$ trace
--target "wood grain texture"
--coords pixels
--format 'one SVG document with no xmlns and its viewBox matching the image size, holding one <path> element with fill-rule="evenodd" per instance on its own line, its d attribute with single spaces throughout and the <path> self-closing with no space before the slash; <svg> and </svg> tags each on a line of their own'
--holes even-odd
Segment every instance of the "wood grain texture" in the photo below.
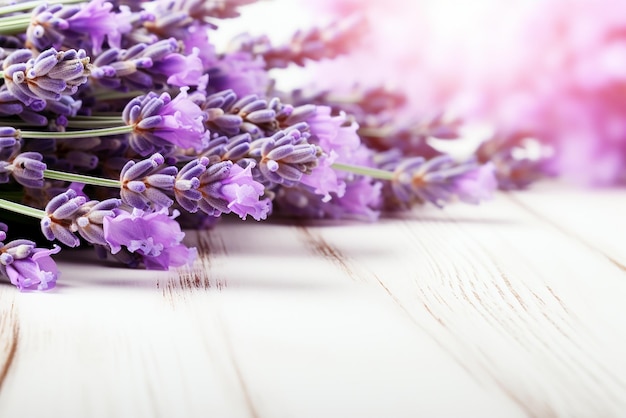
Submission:
<svg viewBox="0 0 626 418">
<path fill-rule="evenodd" d="M 64 254 L 59 289 L 48 294 L 20 294 L 8 286 L 0 286 L 0 417 L 170 417 L 417 417 L 622 417 L 626 410 L 626 327 L 622 326 L 626 296 L 626 253 L 622 242 L 626 227 L 617 206 L 626 207 L 625 192 L 585 192 L 548 185 L 533 192 L 500 195 L 496 200 L 480 207 L 454 206 L 444 211 L 427 208 L 371 224 L 326 222 L 308 223 L 224 222 L 212 231 L 188 232 L 188 239 L 203 255 L 193 266 L 170 272 L 128 271 L 110 263 L 94 262 L 89 252 Z"/>
</svg>

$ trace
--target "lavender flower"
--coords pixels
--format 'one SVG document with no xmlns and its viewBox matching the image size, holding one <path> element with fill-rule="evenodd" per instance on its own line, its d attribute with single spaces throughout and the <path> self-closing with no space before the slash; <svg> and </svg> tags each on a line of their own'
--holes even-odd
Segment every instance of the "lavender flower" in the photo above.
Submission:
<svg viewBox="0 0 626 418">
<path fill-rule="evenodd" d="M 203 70 L 207 70 L 213 66 L 217 61 L 217 57 L 214 45 L 210 42 L 208 34 L 208 25 L 197 22 L 186 28 L 181 37 L 175 37 L 183 42 L 185 52 L 197 50 L 199 51 L 198 56 L 202 64 Z"/>
<path fill-rule="evenodd" d="M 241 160 L 247 156 L 250 150 L 251 144 L 251 138 L 250 134 L 246 133 L 231 137 L 221 136 L 212 139 L 209 146 L 202 155 L 206 156 L 212 162 L 229 160 L 233 161 L 237 161 Z"/>
<path fill-rule="evenodd" d="M 330 194 L 331 200 L 324 201 L 322 196 L 313 192 L 306 188 L 299 187 L 287 188 L 283 187 L 278 189 L 274 202 L 276 212 L 287 216 L 304 218 L 353 219 L 373 222 L 379 218 L 382 201 L 381 189 L 383 184 L 379 182 L 375 182 L 369 177 L 359 176 L 346 182 L 344 193 L 341 197 L 333 193 Z"/>
<path fill-rule="evenodd" d="M 124 249 L 140 257 L 146 268 L 153 270 L 166 270 L 171 267 L 177 267 L 192 263 L 197 255 L 195 248 L 189 249 L 181 242 L 185 235 L 178 224 L 174 219 L 175 215 L 170 217 L 166 208 L 156 212 L 149 213 L 136 209 L 131 213 L 120 211 L 113 217 L 108 216 L 104 217 L 104 236 L 113 254 L 117 254 Z"/>
<path fill-rule="evenodd" d="M 279 98 L 275 97 L 268 100 L 260 97 L 255 94 L 246 95 L 240 98 L 231 90 L 226 90 L 210 95 L 204 99 L 200 105 L 207 115 L 206 125 L 214 134 L 232 137 L 241 134 L 248 134 L 252 140 L 271 136 L 282 130 L 297 130 L 304 132 L 309 130 L 306 120 L 314 115 L 316 107 L 311 105 L 294 107 L 287 104 L 283 104 Z"/>
<path fill-rule="evenodd" d="M 483 163 L 491 162 L 494 166 L 499 188 L 505 190 L 523 189 L 542 178 L 553 176 L 555 167 L 553 159 L 554 151 L 552 147 L 543 143 L 529 135 L 521 131 L 508 134 L 499 133 L 492 138 L 482 143 L 476 152 L 478 160 Z"/>
<path fill-rule="evenodd" d="M 419 157 L 405 159 L 398 163 L 386 164 L 387 168 L 395 166 L 393 179 L 387 189 L 388 205 L 392 208 L 406 208 L 415 203 L 429 202 L 439 207 L 458 199 L 466 203 L 476 204 L 483 200 L 490 198 L 497 185 L 492 164 L 481 165 L 472 160 L 466 162 L 456 163 L 449 155 L 442 155 L 427 161 L 423 158 Z"/>
<path fill-rule="evenodd" d="M 44 235 L 48 240 L 57 240 L 70 247 L 80 246 L 80 239 L 75 235 L 75 231 L 89 243 L 101 245 L 107 245 L 107 241 L 104 236 L 103 223 L 105 217 L 115 217 L 115 210 L 121 203 L 119 199 L 108 199 L 101 202 L 95 201 L 88 201 L 84 195 L 77 195 L 76 190 L 70 189 L 50 200 L 45 209 L 46 214 L 41 221 L 41 228 Z"/>
<path fill-rule="evenodd" d="M 308 60 L 316 61 L 326 58 L 333 58 L 346 53 L 361 39 L 366 29 L 365 21 L 361 18 L 354 16 L 350 18 L 344 18 L 324 28 L 315 27 L 305 31 L 303 30 L 297 31 L 287 45 L 273 46 L 268 36 L 251 37 L 248 33 L 235 38 L 230 48 L 237 51 L 245 51 L 255 56 L 262 57 L 268 68 L 285 68 L 292 63 L 303 67 Z"/>
<path fill-rule="evenodd" d="M 11 158 L 20 148 L 20 143 L 17 139 L 19 136 L 19 132 L 15 128 L 9 127 L 0 127 L 0 160 L 7 160 Z M 0 181 L 1 183 L 6 181 Z"/>
<path fill-rule="evenodd" d="M 8 89 L 6 85 L 3 85 L 0 89 L 0 115 L 4 117 L 5 116 L 17 115 L 21 113 L 24 109 L 24 104 L 17 99 Z"/>
<path fill-rule="evenodd" d="M 198 190 L 201 184 L 200 178 L 204 174 L 209 163 L 209 158 L 202 157 L 188 162 L 178 173 L 175 179 L 174 188 L 175 197 L 180 206 L 189 212 L 194 213 L 198 210 L 198 203 L 202 198 L 202 193 Z"/>
<path fill-rule="evenodd" d="M 377 219 L 382 205 L 381 182 L 375 181 L 370 177 L 343 171 L 335 170 L 332 166 L 327 169 L 332 173 L 326 181 L 342 186 L 336 191 L 329 190 L 326 194 L 320 193 L 320 185 L 307 181 L 310 176 L 303 176 L 303 182 L 291 188 L 280 187 L 276 193 L 276 203 L 277 211 L 290 216 L 316 218 L 347 219 L 358 219 L 372 221 Z M 331 149 L 331 153 L 342 163 L 365 168 L 374 166 L 372 151 L 357 143 L 353 143 L 352 148 L 348 146 L 345 150 L 337 149 L 341 154 Z M 344 133 L 349 134 L 356 127 L 352 127 Z M 313 172 L 312 176 L 316 173 L 317 167 Z M 329 130 L 326 132 L 332 132 L 337 130 Z M 322 143 L 327 141 L 322 138 Z"/>
<path fill-rule="evenodd" d="M 203 157 L 189 161 L 179 172 L 176 166 L 166 165 L 163 156 L 157 153 L 146 159 L 138 162 L 128 161 L 122 169 L 120 174 L 121 194 L 122 201 L 132 207 L 142 210 L 149 210 L 153 211 L 171 206 L 174 202 L 171 197 L 173 196 L 182 207 L 188 211 L 193 212 L 197 211 L 199 201 L 202 197 L 198 189 L 200 185 L 200 178 L 209 163 L 209 158 Z"/>
<path fill-rule="evenodd" d="M 30 240 L 18 239 L 5 244 L 1 242 L 0 243 L 0 274 L 8 278 L 12 284 L 22 291 L 27 290 L 49 290 L 55 287 L 58 276 L 58 270 L 56 264 L 49 255 L 58 253 L 61 249 L 58 245 L 50 249 L 36 248 L 36 244 Z M 6 230 L 0 230 L 0 241 L 4 241 L 6 238 Z M 6 229 L 6 225 L 2 225 L 2 229 Z"/>
<path fill-rule="evenodd" d="M 100 53 L 106 38 L 111 46 L 119 48 L 122 34 L 129 32 L 131 28 L 129 11 L 122 9 L 119 13 L 112 12 L 113 5 L 103 0 L 91 0 L 90 2 L 79 5 L 53 5 L 41 4 L 32 11 L 31 23 L 26 32 L 28 44 L 40 50 L 52 47 L 59 49 L 63 45 L 71 44 L 80 48 L 90 47 L 95 55 Z"/>
<path fill-rule="evenodd" d="M 153 93 L 138 97 L 130 101 L 124 109 L 122 116 L 127 125 L 133 126 L 133 131 L 130 140 L 131 147 L 142 156 L 155 152 L 169 152 L 176 146 L 184 149 L 193 148 L 199 152 L 207 147 L 210 134 L 204 126 L 205 115 L 200 108 L 188 98 L 187 89 L 183 88 L 173 101 L 168 93 L 163 93 L 159 96 Z"/>
<path fill-rule="evenodd" d="M 161 167 L 165 160 L 160 154 L 155 154 L 149 158 L 136 163 L 132 160 L 127 162 L 120 173 L 121 193 L 121 198 L 123 202 L 135 208 L 142 210 L 166 208 L 172 205 L 173 201 L 167 194 L 174 189 L 177 168 L 172 166 L 165 167 Z"/>
<path fill-rule="evenodd" d="M 198 203 L 201 210 L 209 215 L 216 216 L 226 213 L 234 212 L 245 220 L 248 214 L 258 221 L 266 218 L 270 210 L 270 199 L 259 199 L 264 193 L 265 189 L 263 185 L 253 179 L 251 170 L 255 163 L 251 163 L 245 169 L 228 161 L 224 161 L 209 166 L 200 179 L 200 185 L 198 189 L 203 198 Z"/>
<path fill-rule="evenodd" d="M 154 63 L 149 72 L 158 73 L 165 77 L 167 84 L 178 87 L 191 86 L 196 86 L 200 84 L 203 76 L 203 67 L 202 62 L 199 57 L 199 49 L 194 49 L 190 54 L 184 55 L 177 53 L 173 53 L 169 54 L 162 59 Z"/>
<path fill-rule="evenodd" d="M 143 25 L 150 31 L 161 35 L 165 33 L 171 36 L 180 35 L 180 30 L 185 28 L 197 22 L 201 22 L 205 21 L 209 18 L 231 18 L 239 15 L 238 8 L 244 5 L 252 3 L 258 0 L 230 0 L 226 1 L 220 0 L 158 0 L 144 3 L 142 6 L 156 16 L 154 20 Z"/>
<path fill-rule="evenodd" d="M 209 91 L 216 92 L 231 89 L 240 97 L 247 95 L 253 94 L 265 96 L 270 85 L 270 80 L 267 73 L 265 63 L 261 57 L 256 57 L 248 53 L 242 52 L 238 52 L 224 55 L 209 71 Z"/>
<path fill-rule="evenodd" d="M 11 174 L 18 183 L 26 187 L 35 188 L 43 187 L 44 171 L 47 167 L 43 160 L 42 155 L 36 152 L 25 152 L 17 155 L 9 162 L 5 161 L 0 161 L 0 183 L 8 181 L 8 174 Z"/>
<path fill-rule="evenodd" d="M 203 72 L 202 63 L 197 53 L 183 55 L 179 53 L 179 46 L 174 37 L 158 41 L 152 44 L 138 43 L 127 49 L 120 49 L 112 48 L 99 55 L 94 61 L 92 75 L 99 84 L 108 88 L 120 90 L 133 89 L 144 90 L 159 89 L 168 84 L 180 87 L 199 85 L 202 81 Z"/>
<path fill-rule="evenodd" d="M 44 51 L 35 58 L 30 50 L 24 49 L 18 50 L 10 54 L 2 63 L 4 78 L 8 91 L 16 98 L 26 105 L 31 106 L 36 105 L 35 109 L 42 110 L 48 100 L 53 101 L 58 100 L 64 95 L 70 95 L 75 93 L 80 85 L 86 83 L 89 72 L 89 59 L 86 55 L 84 50 L 70 50 L 58 52 L 53 47 Z"/>
<path fill-rule="evenodd" d="M 301 180 L 304 174 L 309 174 L 318 165 L 318 159 L 321 154 L 321 148 L 307 142 L 309 135 L 296 129 L 286 132 L 280 131 L 271 137 L 255 140 L 250 145 L 249 157 L 258 161 L 258 172 L 262 179 L 271 183 L 284 185 L 288 187 L 298 184 Z"/>
<path fill-rule="evenodd" d="M 318 162 L 318 166 L 314 168 L 309 176 L 304 176 L 301 182 L 314 189 L 314 193 L 322 195 L 324 201 L 329 201 L 331 197 L 330 192 L 341 198 L 345 191 L 346 184 L 343 178 L 347 174 L 336 172 L 331 166 L 336 162 L 354 164 L 354 154 L 361 147 L 361 142 L 357 133 L 358 125 L 348 120 L 346 115 L 342 113 L 336 116 L 331 116 L 331 108 L 326 106 L 315 106 L 313 111 L 305 112 L 297 112 L 306 115 L 305 120 L 309 127 L 312 135 L 309 141 L 317 145 L 324 151 Z M 290 115 L 286 122 L 295 117 L 295 115 Z"/>
</svg>

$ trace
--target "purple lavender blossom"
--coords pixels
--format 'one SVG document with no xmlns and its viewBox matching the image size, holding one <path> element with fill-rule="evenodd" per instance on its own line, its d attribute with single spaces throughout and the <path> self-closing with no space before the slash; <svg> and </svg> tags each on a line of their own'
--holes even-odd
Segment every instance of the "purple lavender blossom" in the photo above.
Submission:
<svg viewBox="0 0 626 418">
<path fill-rule="evenodd" d="M 278 213 L 289 216 L 305 218 L 354 219 L 372 222 L 378 219 L 382 202 L 382 196 L 381 191 L 382 183 L 372 181 L 370 177 L 359 176 L 346 182 L 345 193 L 340 197 L 333 193 L 329 194 L 332 198 L 328 201 L 323 201 L 323 197 L 305 188 L 299 187 L 288 188 L 282 187 L 277 190 L 274 202 Z"/>
<path fill-rule="evenodd" d="M 217 57 L 215 47 L 209 40 L 207 25 L 196 23 L 188 27 L 181 37 L 184 47 L 185 52 L 197 50 L 199 51 L 198 56 L 202 64 L 203 70 L 207 70 L 213 66 L 217 60 Z"/>
<path fill-rule="evenodd" d="M 12 241 L 7 244 L 0 242 L 0 274 L 8 278 L 12 284 L 16 286 L 20 291 L 29 290 L 49 290 L 55 287 L 59 273 L 56 264 L 49 255 L 58 253 L 61 249 L 58 245 L 50 249 L 36 248 L 36 244 L 32 241 L 20 239 Z M 0 241 L 6 240 L 6 232 L 0 229 Z M 2 229 L 7 229 L 4 224 Z"/>
<path fill-rule="evenodd" d="M 331 169 L 333 173 L 332 181 L 337 182 L 340 178 L 341 190 L 341 195 L 333 191 L 329 191 L 327 195 L 320 194 L 319 190 L 304 181 L 309 176 L 303 176 L 303 182 L 291 188 L 281 187 L 276 191 L 276 204 L 278 212 L 290 216 L 316 218 L 345 219 L 359 219 L 369 221 L 373 221 L 378 218 L 382 204 L 382 183 L 374 180 L 370 177 Z M 361 145 L 357 144 L 355 149 L 348 148 L 349 152 L 342 153 L 342 163 L 364 167 L 375 167 L 372 158 L 372 151 Z M 336 155 L 335 151 L 331 151 Z"/>
<path fill-rule="evenodd" d="M 43 156 L 36 152 L 24 152 L 15 156 L 10 162 L 6 161 L 0 161 L 0 184 L 4 179 L 8 180 L 8 174 L 11 174 L 14 179 L 20 184 L 26 187 L 35 188 L 39 188 L 43 186 L 44 180 L 44 172 L 47 167 L 43 161 Z"/>
<path fill-rule="evenodd" d="M 184 55 L 177 53 L 173 53 L 169 54 L 161 60 L 154 62 L 150 72 L 160 73 L 167 77 L 167 84 L 178 87 L 191 86 L 196 86 L 200 84 L 203 76 L 203 66 L 200 58 L 198 49 L 194 49 L 191 53 Z"/>
<path fill-rule="evenodd" d="M 209 166 L 206 171 L 200 178 L 200 185 L 198 189 L 203 198 L 198 203 L 201 210 L 209 215 L 216 216 L 233 212 L 245 220 L 248 214 L 258 221 L 266 218 L 271 209 L 269 199 L 259 199 L 265 193 L 265 187 L 260 183 L 254 180 L 251 171 L 254 166 L 253 161 L 245 168 L 235 165 L 230 161 L 224 161 Z"/>
<path fill-rule="evenodd" d="M 257 221 L 265 219 L 270 209 L 269 199 L 259 199 L 263 194 L 265 189 L 263 185 L 253 180 L 251 170 L 254 165 L 250 164 L 245 169 L 236 164 L 232 166 L 228 176 L 222 180 L 219 192 L 224 200 L 228 201 L 227 208 L 245 220 L 247 215 L 252 216 Z"/>
<path fill-rule="evenodd" d="M 296 129 L 286 131 L 279 131 L 271 137 L 258 139 L 250 143 L 249 157 L 258 161 L 258 174 L 264 181 L 289 187 L 293 186 L 301 182 L 303 175 L 309 174 L 317 165 L 321 152 L 320 148 L 308 142 L 309 134 Z"/>
<path fill-rule="evenodd" d="M 124 203 L 137 209 L 154 211 L 165 207 L 169 207 L 174 203 L 173 196 L 181 207 L 190 212 L 196 212 L 198 208 L 198 201 L 203 197 L 198 190 L 200 183 L 200 178 L 209 163 L 208 157 L 203 157 L 189 161 L 179 172 L 176 166 L 166 165 L 164 157 L 157 153 L 147 159 L 137 162 L 130 160 L 123 167 L 120 174 L 121 198 Z"/>
<path fill-rule="evenodd" d="M 324 152 L 318 161 L 318 166 L 312 170 L 311 174 L 302 178 L 301 183 L 313 188 L 316 194 L 322 195 L 325 202 L 331 199 L 330 192 L 340 197 L 345 193 L 346 184 L 343 179 L 347 174 L 335 171 L 331 165 L 336 162 L 354 164 L 354 153 L 359 149 L 361 142 L 357 133 L 358 125 L 347 120 L 346 115 L 342 113 L 336 116 L 331 116 L 331 108 L 326 106 L 316 106 L 314 112 L 304 119 L 308 125 L 312 136 L 309 141 L 319 146 Z M 290 116 L 284 123 L 288 123 L 295 116 Z"/>
<path fill-rule="evenodd" d="M 247 95 L 254 94 L 261 96 L 265 96 L 270 84 L 270 80 L 263 59 L 244 52 L 225 54 L 209 72 L 209 89 L 214 92 L 230 89 L 234 91 L 237 96 L 242 97 Z"/>
<path fill-rule="evenodd" d="M 206 171 L 209 161 L 208 157 L 202 157 L 190 161 L 179 171 L 175 178 L 174 187 L 175 198 L 179 205 L 187 211 L 193 213 L 197 211 L 198 207 L 198 201 L 202 200 L 202 195 L 198 189 L 201 185 L 200 178 Z"/>
<path fill-rule="evenodd" d="M 521 131 L 516 131 L 508 134 L 499 133 L 481 144 L 476 153 L 478 160 L 483 163 L 491 162 L 494 166 L 499 188 L 505 190 L 523 189 L 538 180 L 555 175 L 554 149 L 525 132 Z"/>
<path fill-rule="evenodd" d="M 394 164 L 394 177 L 387 189 L 388 204 L 393 208 L 406 208 L 415 203 L 429 202 L 441 208 L 446 204 L 458 199 L 466 203 L 477 204 L 482 200 L 489 199 L 497 187 L 493 164 L 479 164 L 473 160 L 457 163 L 449 155 L 442 155 L 427 161 L 422 157 L 409 158 Z"/>
<path fill-rule="evenodd" d="M 70 95 L 76 93 L 79 86 L 87 82 L 87 78 L 89 74 L 89 59 L 86 55 L 84 50 L 70 50 L 58 52 L 53 47 L 42 52 L 35 58 L 30 50 L 24 49 L 18 50 L 10 54 L 2 63 L 4 78 L 8 91 L 16 98 L 28 106 L 35 106 L 34 110 L 42 110 L 48 100 L 53 101 L 61 99 L 62 95 Z"/>
<path fill-rule="evenodd" d="M 12 94 L 10 92 L 5 83 L 0 89 L 0 115 L 4 117 L 5 116 L 17 115 L 21 113 L 24 109 L 24 104 L 20 101 Z"/>
<path fill-rule="evenodd" d="M 88 3 L 77 5 L 51 5 L 43 4 L 35 8 L 32 13 L 31 23 L 26 32 L 27 43 L 40 50 L 52 47 L 59 49 L 63 45 L 69 45 L 81 48 L 90 48 L 96 56 L 100 53 L 106 37 L 108 44 L 119 49 L 121 42 L 121 36 L 132 29 L 130 12 L 123 8 L 117 13 L 112 11 L 114 5 L 103 0 L 92 0 Z"/>
<path fill-rule="evenodd" d="M 315 27 L 308 30 L 300 30 L 295 33 L 287 44 L 278 46 L 272 45 L 269 37 L 264 35 L 257 37 L 253 37 L 248 34 L 244 34 L 235 39 L 231 48 L 233 50 L 244 51 L 263 58 L 267 64 L 267 68 L 285 68 L 292 63 L 303 67 L 307 61 L 318 61 L 325 58 L 334 58 L 349 51 L 362 37 L 366 28 L 365 20 L 354 15 L 350 17 L 345 16 L 340 20 L 324 28 Z"/>
<path fill-rule="evenodd" d="M 173 166 L 162 167 L 165 160 L 159 153 L 153 155 L 148 159 L 143 160 L 137 163 L 131 160 L 126 163 L 122 169 L 120 175 L 121 190 L 120 194 L 123 202 L 135 208 L 142 210 L 151 210 L 169 207 L 173 204 L 173 200 L 168 196 L 169 192 L 173 191 L 175 184 L 175 177 L 178 170 Z"/>
<path fill-rule="evenodd" d="M 180 226 L 174 219 L 175 215 L 170 217 L 167 208 L 156 212 L 148 213 L 134 208 L 132 213 L 119 211 L 115 217 L 105 217 L 103 222 L 104 228 L 104 235 L 113 255 L 117 254 L 123 249 L 140 256 L 147 269 L 156 270 L 166 270 L 172 267 L 178 267 L 192 263 L 198 254 L 195 248 L 188 248 L 181 242 L 185 235 Z"/>
<path fill-rule="evenodd" d="M 338 160 L 338 155 L 334 150 L 329 153 L 323 153 L 318 159 L 317 165 L 308 174 L 301 177 L 300 183 L 309 187 L 313 190 L 315 194 L 321 195 L 324 202 L 331 201 L 331 193 L 339 197 L 344 195 L 346 188 L 346 183 L 338 177 L 337 171 L 333 169 L 332 165 Z"/>
<path fill-rule="evenodd" d="M 159 40 L 151 44 L 137 43 L 127 49 L 111 48 L 96 57 L 93 64 L 92 75 L 100 84 L 108 88 L 120 90 L 125 90 L 129 88 L 143 90 L 159 89 L 167 85 L 171 85 L 179 87 L 196 86 L 206 82 L 202 62 L 199 56 L 199 50 L 195 49 L 184 55 L 180 53 L 180 44 L 173 38 Z"/>
<path fill-rule="evenodd" d="M 181 88 L 180 92 L 173 100 L 168 93 L 163 93 L 159 96 L 152 92 L 144 96 L 137 97 L 129 102 L 125 108 L 122 116 L 127 125 L 134 126 L 130 141 L 131 147 L 142 156 L 155 152 L 169 152 L 176 146 L 183 149 L 194 148 L 198 153 L 207 147 L 210 134 L 204 126 L 205 115 L 198 105 L 188 98 L 187 88 Z"/>
<path fill-rule="evenodd" d="M 17 139 L 19 136 L 19 131 L 12 127 L 0 127 L 0 160 L 8 160 L 20 149 L 21 145 Z M 8 181 L 8 173 L 5 174 L 6 181 L 0 180 L 0 184 L 1 183 Z"/>
<path fill-rule="evenodd" d="M 118 199 L 108 199 L 101 202 L 87 199 L 84 194 L 78 195 L 74 189 L 69 189 L 64 192 L 52 198 L 45 207 L 46 214 L 41 221 L 41 230 L 45 237 L 51 241 L 55 239 L 70 247 L 77 247 L 81 242 L 75 234 L 77 231 L 88 243 L 100 245 L 108 245 L 104 237 L 103 223 L 105 217 L 114 217 L 117 209 L 122 202 Z"/>
<path fill-rule="evenodd" d="M 208 21 L 209 18 L 230 18 L 239 16 L 238 8 L 244 5 L 252 3 L 258 0 L 232 0 L 224 1 L 188 0 L 155 0 L 148 2 L 144 2 L 143 7 L 155 16 L 154 20 L 145 25 L 149 31 L 162 35 L 175 36 L 180 35 L 180 31 L 195 23 Z"/>
</svg>

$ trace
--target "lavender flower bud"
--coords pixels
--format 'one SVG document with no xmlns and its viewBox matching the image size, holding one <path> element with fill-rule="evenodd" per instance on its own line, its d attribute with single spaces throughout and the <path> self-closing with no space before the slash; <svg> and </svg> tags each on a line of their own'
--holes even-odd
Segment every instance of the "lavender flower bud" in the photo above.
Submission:
<svg viewBox="0 0 626 418">
<path fill-rule="evenodd" d="M 189 212 L 194 213 L 198 210 L 198 201 L 202 200 L 202 195 L 198 189 L 201 183 L 199 179 L 206 172 L 206 168 L 209 164 L 209 158 L 202 157 L 188 162 L 180 171 L 176 177 L 174 188 L 175 197 L 180 206 Z"/>
<path fill-rule="evenodd" d="M 52 48 L 44 51 L 34 59 L 30 50 L 19 50 L 14 52 L 2 62 L 5 82 L 10 93 L 26 105 L 31 105 L 34 101 L 47 100 L 55 101 L 60 99 L 62 95 L 74 94 L 80 85 L 86 83 L 89 72 L 89 59 L 83 50 L 70 50 L 58 52 Z"/>
<path fill-rule="evenodd" d="M 395 164 L 394 177 L 387 190 L 388 200 L 392 205 L 403 208 L 409 207 L 415 203 L 429 202 L 441 208 L 456 199 L 469 203 L 476 204 L 483 200 L 490 198 L 497 185 L 492 164 L 481 165 L 473 160 L 457 163 L 449 155 L 441 155 L 427 161 L 421 157 L 409 158 Z M 390 168 L 389 164 L 384 168 Z"/>
<path fill-rule="evenodd" d="M 224 161 L 209 166 L 201 177 L 199 189 L 202 197 L 197 206 L 204 212 L 213 216 L 218 216 L 224 213 L 234 212 L 243 219 L 250 214 L 255 220 L 265 219 L 270 210 L 271 203 L 268 199 L 260 199 L 265 190 L 263 185 L 253 179 L 251 170 L 254 166 L 253 162 L 245 168 L 235 165 L 230 161 Z"/>
<path fill-rule="evenodd" d="M 5 161 L 0 161 L 0 183 L 9 172 L 18 183 L 26 187 L 35 188 L 39 188 L 43 186 L 44 172 L 47 168 L 45 163 L 42 162 L 43 158 L 42 155 L 36 152 L 26 152 L 19 154 L 9 163 Z"/>
<path fill-rule="evenodd" d="M 75 224 L 78 232 L 85 240 L 92 244 L 107 246 L 108 244 L 105 238 L 103 224 L 105 217 L 115 217 L 116 213 L 115 210 L 121 205 L 121 200 L 113 198 L 99 202 L 94 200 L 86 202 L 75 216 Z"/>
<path fill-rule="evenodd" d="M 143 160 L 137 163 L 131 160 L 125 165 L 120 174 L 121 192 L 121 198 L 123 202 L 135 208 L 143 210 L 150 209 L 158 209 L 171 206 L 174 201 L 168 196 L 173 192 L 176 182 L 176 175 L 178 171 L 175 166 L 169 166 L 161 167 L 165 160 L 161 154 L 155 154 L 148 159 Z"/>
<path fill-rule="evenodd" d="M 307 142 L 308 134 L 299 131 L 294 129 L 287 132 L 281 131 L 271 137 L 259 139 L 252 142 L 248 155 L 258 161 L 258 170 L 264 179 L 272 183 L 284 185 L 288 187 L 297 184 L 300 180 L 303 174 L 309 174 L 316 165 L 321 154 L 321 150 L 316 146 Z"/>
<path fill-rule="evenodd" d="M 23 103 L 18 100 L 7 90 L 6 86 L 2 86 L 2 90 L 0 90 L 0 115 L 7 116 L 20 114 L 23 111 L 24 107 Z"/>
<path fill-rule="evenodd" d="M 20 149 L 20 142 L 18 141 L 19 135 L 19 131 L 11 127 L 0 127 L 0 161 L 9 160 L 12 155 Z M 7 182 L 0 180 L 0 183 Z"/>
<path fill-rule="evenodd" d="M 108 199 L 101 202 L 94 200 L 89 201 L 83 196 L 78 196 L 74 190 L 70 189 L 51 199 L 45 209 L 46 215 L 41 221 L 41 228 L 44 235 L 49 241 L 56 239 L 68 246 L 75 247 L 80 244 L 80 239 L 75 235 L 77 231 L 88 243 L 107 246 L 104 236 L 103 224 L 106 217 L 116 217 L 116 210 L 121 204 L 120 199 Z"/>
<path fill-rule="evenodd" d="M 120 47 L 121 35 L 131 30 L 129 11 L 122 9 L 118 13 L 112 12 L 113 4 L 102 0 L 92 0 L 87 3 L 83 3 L 79 5 L 52 5 L 42 4 L 35 8 L 31 14 L 31 22 L 26 31 L 26 42 L 28 46 L 39 50 L 43 50 L 51 47 L 58 48 L 65 46 L 74 47 L 78 45 L 82 47 L 89 46 L 95 55 L 99 54 L 106 37 L 111 47 Z"/>
<path fill-rule="evenodd" d="M 291 106 L 282 104 L 278 98 L 267 100 L 259 98 L 256 94 L 247 95 L 239 99 L 232 90 L 227 90 L 208 96 L 201 106 L 207 115 L 206 125 L 212 132 L 227 136 L 232 136 L 242 133 L 249 133 L 253 140 L 273 135 L 282 128 L 286 128 L 299 122 L 304 122 L 303 118 L 284 123 L 293 109 Z M 309 108 L 303 108 L 306 114 Z"/>
<path fill-rule="evenodd" d="M 124 109 L 122 117 L 126 124 L 133 127 L 130 142 L 131 147 L 141 155 L 146 155 L 154 151 L 171 152 L 176 146 L 184 149 L 191 148 L 201 151 L 207 147 L 210 134 L 204 126 L 205 113 L 189 98 L 186 88 L 182 90 L 173 100 L 168 93 L 164 93 L 159 96 L 153 93 L 138 97 L 130 101 Z"/>
<path fill-rule="evenodd" d="M 274 47 L 267 36 L 260 36 L 255 38 L 245 34 L 235 39 L 231 48 L 233 50 L 244 51 L 254 55 L 262 57 L 268 68 L 285 68 L 291 63 L 304 66 L 307 60 L 320 60 L 324 58 L 334 58 L 349 51 L 351 47 L 361 38 L 365 28 L 365 21 L 361 18 L 347 18 L 323 28 L 313 28 L 309 30 L 296 32 L 288 44 Z"/>
<path fill-rule="evenodd" d="M 5 244 L 0 241 L 0 275 L 5 277 L 20 290 L 47 290 L 54 287 L 58 276 L 58 271 L 56 265 L 50 255 L 60 252 L 60 247 L 56 246 L 52 249 L 37 248 L 34 242 L 22 239 L 18 239 Z M 2 230 L 0 237 L 2 241 L 6 238 L 6 233 Z"/>
<path fill-rule="evenodd" d="M 240 160 L 246 156 L 250 150 L 251 138 L 249 134 L 245 133 L 231 137 L 222 136 L 211 140 L 209 148 L 203 153 L 212 161 L 220 161 L 227 160 L 236 161 Z"/>
<path fill-rule="evenodd" d="M 506 190 L 524 189 L 537 180 L 555 175 L 553 162 L 554 154 L 554 148 L 523 132 L 513 132 L 508 134 L 498 133 L 492 138 L 482 143 L 476 152 L 478 160 L 484 163 L 490 162 L 494 164 L 496 177 L 498 181 L 498 188 Z"/>
<path fill-rule="evenodd" d="M 71 189 L 51 199 L 45 208 L 46 216 L 43 217 L 40 224 L 43 233 L 46 238 L 51 241 L 55 239 L 70 247 L 75 247 L 80 244 L 80 240 L 74 234 L 78 229 L 74 222 L 74 219 L 80 208 L 87 200 L 82 196 L 76 196 L 76 192 Z"/>
</svg>

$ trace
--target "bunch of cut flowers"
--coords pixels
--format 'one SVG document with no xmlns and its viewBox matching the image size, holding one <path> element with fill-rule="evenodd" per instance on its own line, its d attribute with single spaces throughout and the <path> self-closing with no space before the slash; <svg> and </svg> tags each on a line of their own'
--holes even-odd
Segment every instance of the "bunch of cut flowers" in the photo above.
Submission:
<svg viewBox="0 0 626 418">
<path fill-rule="evenodd" d="M 254 0 L 90 0 L 53 0 L 49 2 L 19 1 L 0 6 L 0 240 L 0 275 L 21 290 L 47 290 L 54 287 L 59 274 L 52 256 L 65 248 L 92 246 L 101 257 L 111 256 L 128 266 L 162 270 L 193 263 L 197 251 L 184 245 L 184 229 L 210 229 L 224 215 L 259 221 L 276 216 L 374 221 L 385 211 L 406 210 L 426 202 L 440 207 L 458 201 L 474 204 L 490 197 L 496 187 L 523 187 L 533 180 L 537 161 L 520 157 L 518 142 L 488 144 L 459 159 L 437 147 L 437 141 L 463 142 L 462 123 L 439 114 L 424 118 L 399 118 L 406 101 L 402 91 L 356 86 L 346 95 L 305 85 L 285 92 L 276 88 L 275 78 L 291 67 L 336 57 L 349 51 L 367 33 L 367 21 L 347 18 L 323 27 L 300 29 L 286 43 L 274 44 L 269 36 L 239 35 L 221 50 L 211 41 L 224 19 L 234 19 Z M 39 239 L 24 235 L 25 225 L 35 225 Z"/>
</svg>

